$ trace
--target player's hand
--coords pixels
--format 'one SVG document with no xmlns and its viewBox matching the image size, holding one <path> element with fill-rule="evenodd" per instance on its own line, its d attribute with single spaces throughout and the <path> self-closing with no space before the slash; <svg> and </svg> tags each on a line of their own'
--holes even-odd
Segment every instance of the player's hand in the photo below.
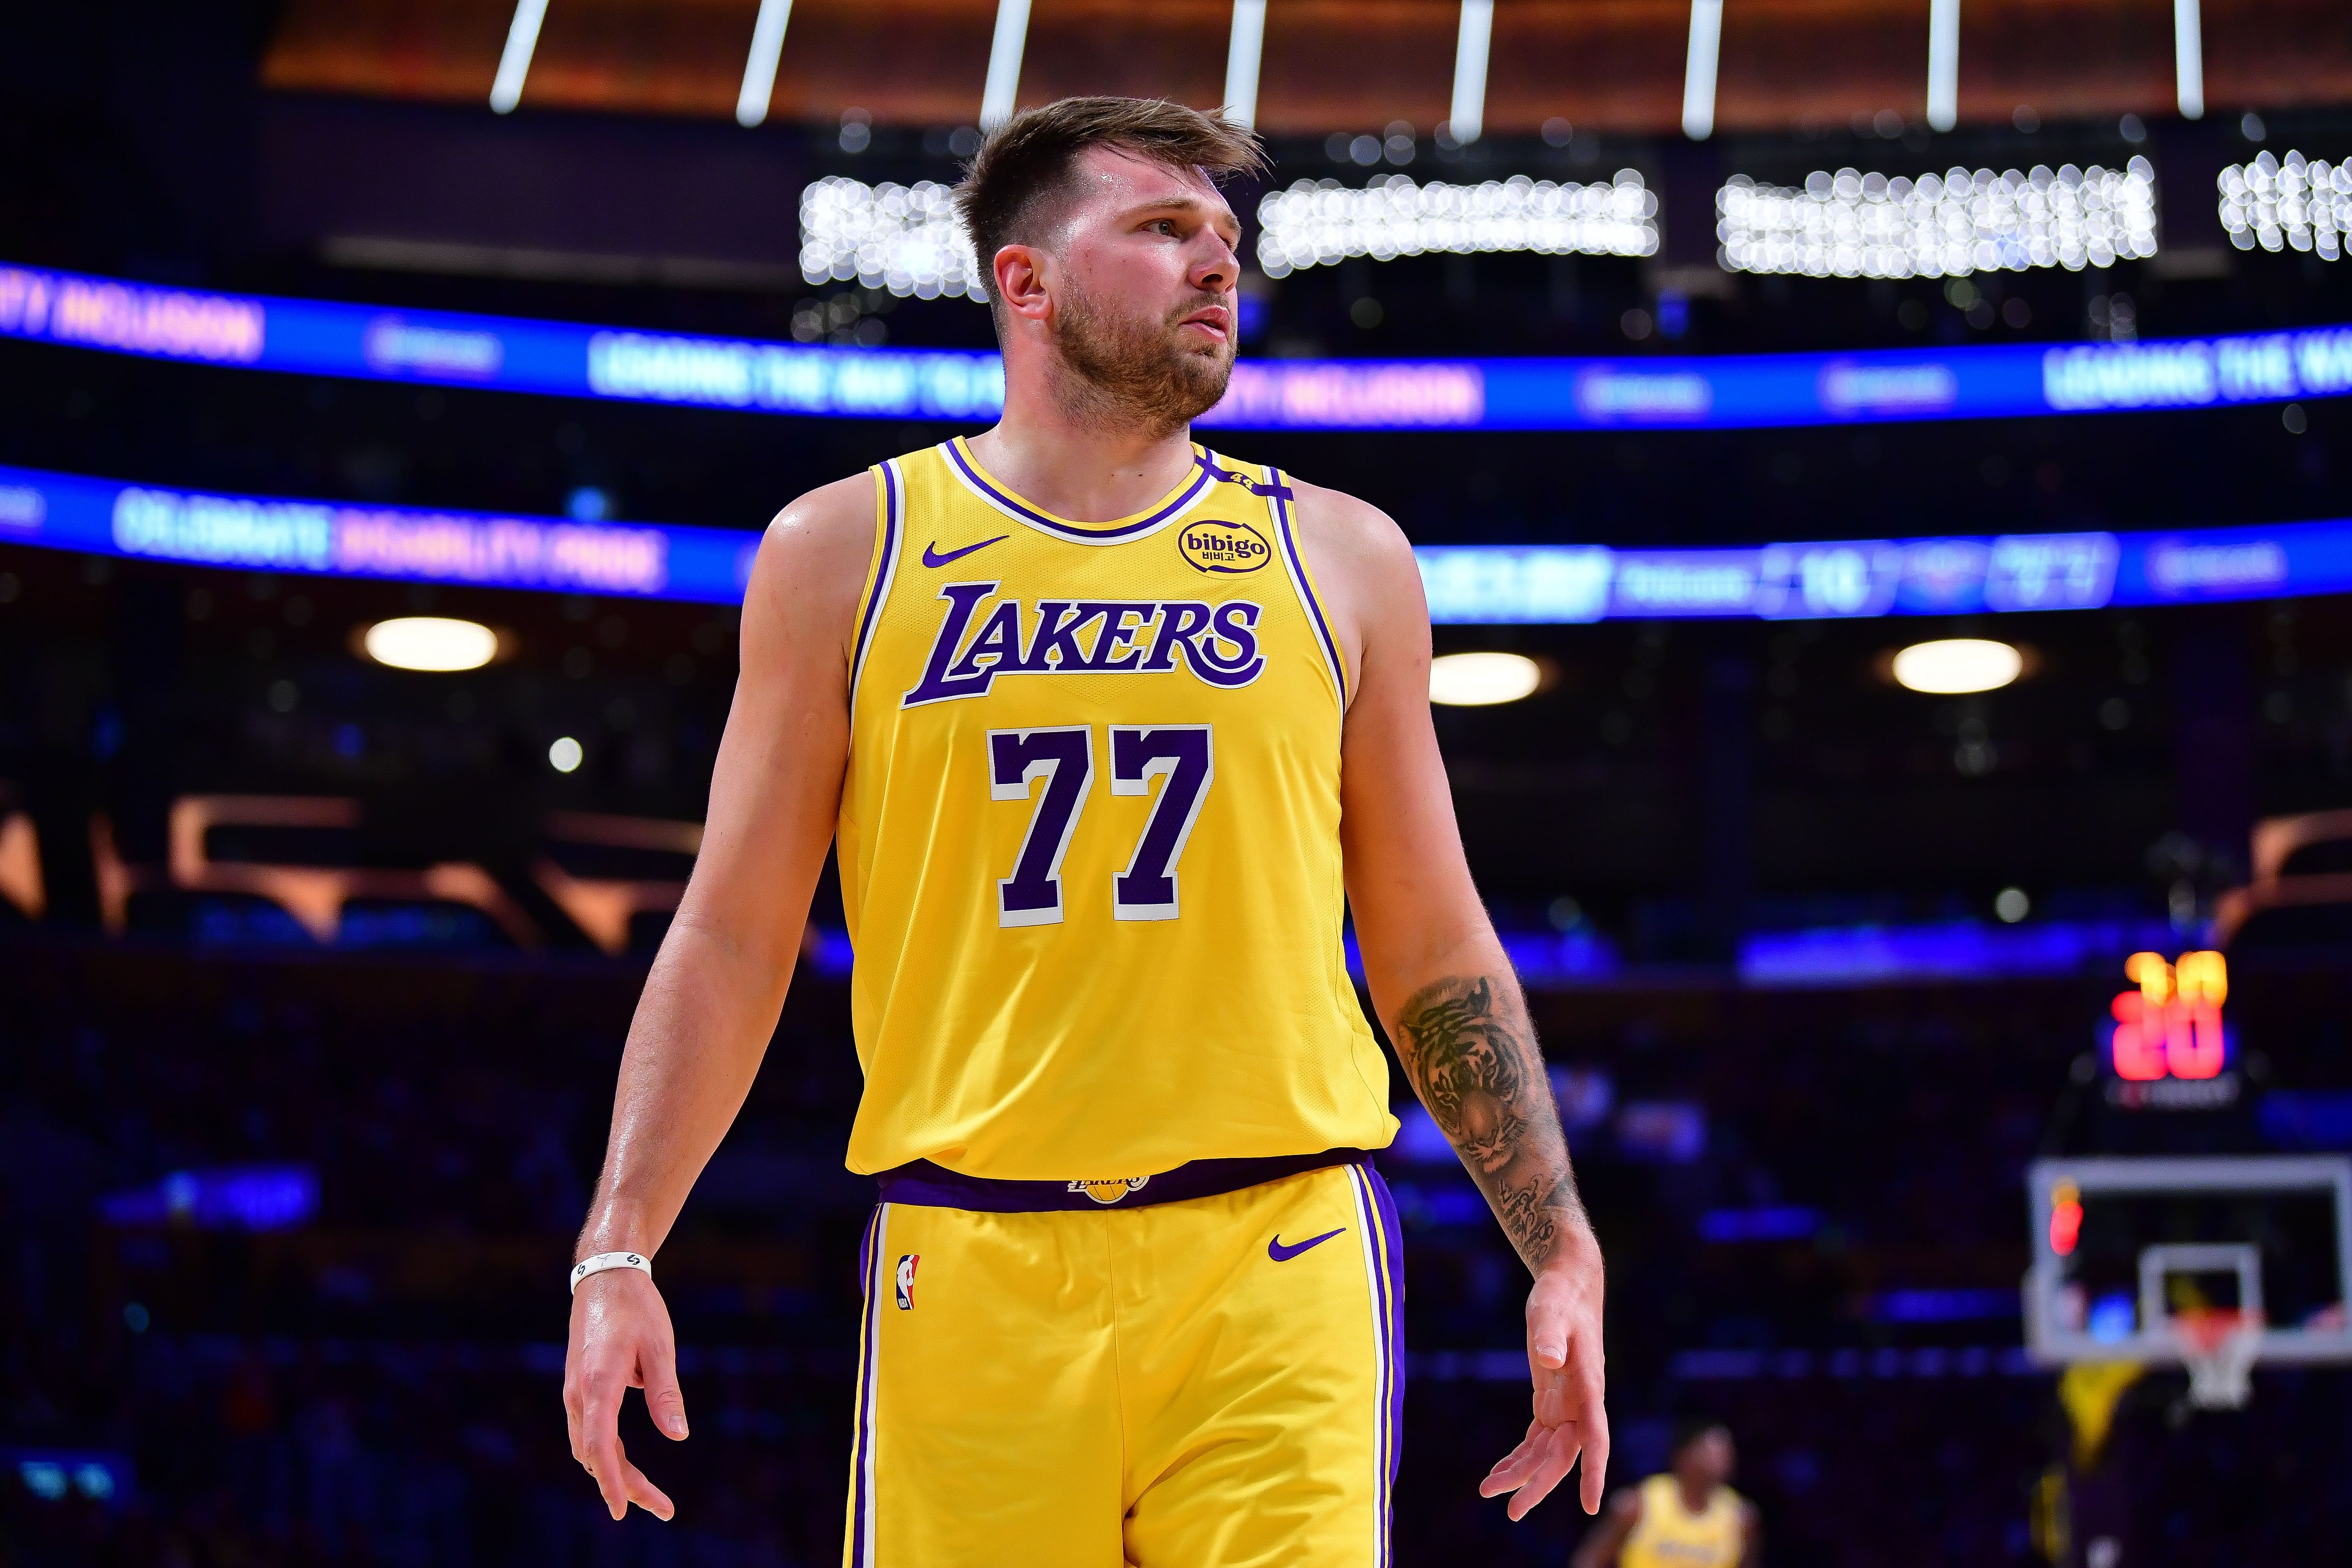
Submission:
<svg viewBox="0 0 2352 1568">
<path fill-rule="evenodd" d="M 1597 1513 L 1602 1501 L 1610 1442 L 1604 1403 L 1605 1379 L 1601 1335 L 1603 1271 L 1597 1245 L 1588 1232 L 1565 1243 L 1535 1281 L 1527 1307 L 1528 1348 L 1533 1389 L 1533 1416 L 1524 1440 L 1493 1468 L 1479 1488 L 1482 1498 L 1513 1493 L 1507 1514 L 1516 1522 L 1540 1502 L 1583 1457 L 1580 1498 L 1587 1514 Z"/>
<path fill-rule="evenodd" d="M 674 1331 L 664 1300 L 649 1277 L 636 1270 L 614 1268 L 588 1277 L 572 1296 L 563 1393 L 572 1452 L 594 1479 L 613 1519 L 620 1521 L 632 1502 L 665 1521 L 675 1516 L 674 1502 L 628 1460 L 617 1431 L 617 1418 L 626 1388 L 642 1388 L 656 1426 L 672 1440 L 685 1440 L 689 1431 L 677 1373 Z"/>
</svg>

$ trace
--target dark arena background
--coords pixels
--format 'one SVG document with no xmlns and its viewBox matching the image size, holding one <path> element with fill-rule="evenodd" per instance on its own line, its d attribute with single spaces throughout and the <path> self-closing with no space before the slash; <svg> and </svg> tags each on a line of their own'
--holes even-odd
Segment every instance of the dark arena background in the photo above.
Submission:
<svg viewBox="0 0 2352 1568">
<path fill-rule="evenodd" d="M 803 489 L 991 421 L 1003 393 L 987 315 L 937 188 L 1011 108 L 1097 91 L 1233 105 L 1269 141 L 1272 182 L 1230 194 L 1246 226 L 1243 367 L 1202 438 L 1380 504 L 1418 547 L 1444 656 L 1432 695 L 1473 870 L 1525 978 L 1609 1267 L 1613 1482 L 1654 1473 L 1688 1418 L 1728 1424 L 1772 1565 L 2319 1563 L 2352 1560 L 2342 1170 L 2352 1127 L 2352 26 L 2319 0 L 90 0 L 0 16 L 0 1564 L 820 1564 L 839 1553 L 866 1184 L 840 1167 L 856 1092 L 839 897 L 828 881 L 765 1070 L 661 1256 L 696 1435 L 661 1444 L 633 1404 L 624 1433 L 680 1512 L 612 1524 L 565 1447 L 561 1279 L 596 1168 L 630 1010 L 691 859 L 735 672 L 740 577 L 765 519 Z M 1399 1089 L 1404 1134 L 1381 1159 L 1408 1226 L 1409 1412 L 1395 1549 L 1402 1563 L 1563 1564 L 1589 1524 L 1564 1493 L 1516 1527 L 1474 1485 L 1525 1424 L 1524 1275 L 1442 1139 Z M 2242 1403 L 2191 1387 L 2178 1334 L 2260 1305 L 2271 1330 Z M 2317 1194 L 2201 1203 L 2191 1163 L 2308 1175 Z M 2099 1161 L 2157 1162 L 2179 1180 L 2153 1199 L 2105 1198 Z"/>
</svg>

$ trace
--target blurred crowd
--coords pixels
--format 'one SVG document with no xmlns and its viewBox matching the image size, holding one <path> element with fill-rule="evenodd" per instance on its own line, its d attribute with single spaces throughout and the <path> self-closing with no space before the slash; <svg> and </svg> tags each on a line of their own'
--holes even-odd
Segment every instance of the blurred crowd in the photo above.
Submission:
<svg viewBox="0 0 2352 1568">
<path fill-rule="evenodd" d="M 565 1308 L 560 1277 L 600 1152 L 612 1076 L 642 970 L 590 957 L 198 952 L 177 946 L 80 946 L 25 934 L 0 945 L 10 1049 L 0 1055 L 0 1196 L 10 1249 L 0 1324 L 0 1564 L 816 1564 L 838 1552 L 857 1297 L 852 1258 L 871 1189 L 837 1165 L 858 1083 L 837 979 L 799 984 L 751 1100 L 662 1255 L 696 1436 L 674 1449 L 632 1412 L 625 1435 L 681 1505 L 677 1523 L 610 1522 L 567 1454 L 558 1399 Z M 1702 1411 L 1731 1423 L 1773 1563 L 1927 1565 L 2036 1561 L 2032 1489 L 2065 1446 L 2051 1378 L 2021 1368 L 2012 1291 L 2024 1260 L 2020 1182 L 2084 1043 L 2082 988 L 2071 983 L 1948 991 L 1538 994 L 1537 1005 L 1612 1271 L 1611 1370 L 1622 1483 L 1661 1467 L 1672 1425 Z M 1408 1223 L 1409 1428 L 1396 1518 L 1402 1563 L 1561 1563 L 1586 1525 L 1565 1496 L 1513 1527 L 1474 1485 L 1525 1426 L 1517 1326 L 1523 1277 L 1464 1178 L 1438 1160 L 1412 1116 L 1384 1164 Z M 2352 1514 L 2343 1373 L 2263 1373 L 2244 1415 L 2184 1416 L 2175 1375 L 2125 1409 L 2107 1480 L 2167 1563 L 2333 1560 Z M 275 1172 L 304 1174 L 268 1205 L 222 1207 L 202 1194 Z"/>
</svg>

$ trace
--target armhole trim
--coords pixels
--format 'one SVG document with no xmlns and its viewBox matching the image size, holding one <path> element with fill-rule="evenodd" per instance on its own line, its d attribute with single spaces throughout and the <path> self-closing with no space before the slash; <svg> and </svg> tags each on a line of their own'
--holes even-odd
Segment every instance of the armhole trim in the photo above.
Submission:
<svg viewBox="0 0 2352 1568">
<path fill-rule="evenodd" d="M 1342 657 L 1333 630 L 1317 595 L 1304 553 L 1297 542 L 1289 509 L 1289 489 L 1281 472 L 1268 465 L 1265 468 L 1268 500 L 1282 544 L 1285 564 L 1322 650 L 1343 720 L 1350 700 Z"/>
<path fill-rule="evenodd" d="M 894 577 L 904 533 L 905 480 L 895 460 L 883 462 L 871 470 L 877 477 L 877 535 L 874 557 L 862 597 L 850 683 L 850 705 L 854 715 L 860 680 Z"/>
</svg>

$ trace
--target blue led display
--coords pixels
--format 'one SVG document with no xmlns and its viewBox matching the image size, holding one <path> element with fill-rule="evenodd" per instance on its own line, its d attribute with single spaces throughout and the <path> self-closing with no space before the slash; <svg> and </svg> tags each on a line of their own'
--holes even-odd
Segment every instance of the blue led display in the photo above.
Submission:
<svg viewBox="0 0 2352 1568">
<path fill-rule="evenodd" d="M 2352 394 L 2352 326 L 2294 331 L 2137 343 L 2014 344 L 1934 349 L 1739 356 L 1365 361 L 1244 361 L 1203 427 L 1244 429 L 1521 429 L 1727 428 L 2196 407 Z M 995 353 L 814 346 L 604 329 L 589 325 L 173 289 L 34 268 L 0 266 L 0 335 L 209 364 L 817 416 L 992 420 L 1003 407 L 1003 366 Z"/>
<path fill-rule="evenodd" d="M 1776 543 L 1756 548 L 1622 551 L 1604 546 L 1437 546 L 1416 549 L 1433 622 L 1443 625 L 1579 624 L 1608 618 L 1831 618 L 2159 605 L 2352 592 L 2352 520 L 2195 530 Z M 0 466 L 0 542 L 243 569 L 727 604 L 740 603 L 761 535 L 751 531 L 562 519 L 195 492 Z"/>
</svg>

